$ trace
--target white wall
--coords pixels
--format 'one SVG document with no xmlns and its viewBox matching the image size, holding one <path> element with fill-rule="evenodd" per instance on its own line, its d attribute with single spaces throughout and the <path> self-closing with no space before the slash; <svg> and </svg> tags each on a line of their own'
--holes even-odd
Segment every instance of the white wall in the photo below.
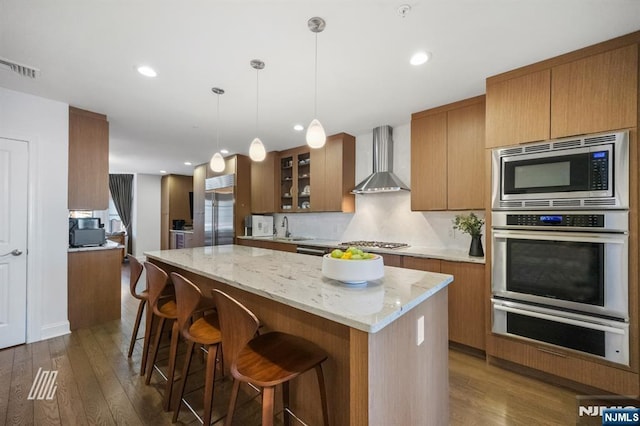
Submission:
<svg viewBox="0 0 640 426">
<path fill-rule="evenodd" d="M 289 220 L 289 229 L 292 234 L 334 240 L 372 240 L 396 242 L 404 242 L 410 245 L 468 251 L 471 237 L 452 230 L 452 219 L 461 212 L 412 212 L 410 203 L 411 193 L 403 192 L 367 195 L 356 195 L 356 212 L 352 214 L 342 213 L 310 213 L 286 214 Z M 406 185 L 410 186 L 410 123 L 397 126 L 393 130 L 394 148 L 393 171 Z M 356 136 L 356 184 L 372 173 L 373 161 L 372 132 Z M 275 214 L 275 222 L 279 235 L 284 234 L 281 226 L 283 214 Z M 484 211 L 475 211 L 480 217 L 484 217 Z"/>
<path fill-rule="evenodd" d="M 136 174 L 134 178 L 134 195 L 133 218 L 132 230 L 133 236 L 133 246 L 134 256 L 140 258 L 144 256 L 144 252 L 151 251 L 160 250 L 161 208 L 161 176 L 144 174 Z"/>
<path fill-rule="evenodd" d="M 68 181 L 68 105 L 63 103 L 5 89 L 0 87 L 0 136 L 29 142 L 29 201 L 30 207 L 28 225 L 27 341 L 32 342 L 68 333 L 69 329 L 67 314 L 67 269 L 68 223 L 67 195 Z"/>
</svg>

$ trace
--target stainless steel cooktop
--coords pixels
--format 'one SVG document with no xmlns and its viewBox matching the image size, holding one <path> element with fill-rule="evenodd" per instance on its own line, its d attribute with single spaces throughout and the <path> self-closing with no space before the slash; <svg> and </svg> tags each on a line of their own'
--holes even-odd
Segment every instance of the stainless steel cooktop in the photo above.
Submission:
<svg viewBox="0 0 640 426">
<path fill-rule="evenodd" d="M 361 241 L 354 241 L 342 242 L 341 245 L 345 246 L 364 247 L 371 248 L 398 249 L 399 248 L 409 247 L 409 245 L 405 243 L 387 242 L 373 241 L 369 241 L 363 240 Z"/>
</svg>

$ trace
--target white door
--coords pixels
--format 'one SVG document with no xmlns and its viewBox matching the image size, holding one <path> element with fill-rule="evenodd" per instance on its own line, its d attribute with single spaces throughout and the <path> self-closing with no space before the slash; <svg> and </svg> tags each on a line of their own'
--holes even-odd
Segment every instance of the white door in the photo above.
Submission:
<svg viewBox="0 0 640 426">
<path fill-rule="evenodd" d="M 26 339 L 26 301 L 27 253 L 27 228 L 28 146 L 26 142 L 0 138 L 0 349 L 6 347 L 24 343 Z"/>
</svg>

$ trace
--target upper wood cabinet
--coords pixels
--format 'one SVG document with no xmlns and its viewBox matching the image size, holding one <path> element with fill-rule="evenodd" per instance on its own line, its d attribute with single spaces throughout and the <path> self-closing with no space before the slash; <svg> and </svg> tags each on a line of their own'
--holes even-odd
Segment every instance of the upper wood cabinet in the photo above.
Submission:
<svg viewBox="0 0 640 426">
<path fill-rule="evenodd" d="M 551 138 L 606 131 L 637 126 L 638 66 L 638 45 L 630 45 L 575 61 L 552 68 L 551 97 Z"/>
<path fill-rule="evenodd" d="M 109 196 L 109 124 L 105 115 L 79 109 L 69 106 L 68 184 L 68 209 L 73 210 L 108 210 Z"/>
<path fill-rule="evenodd" d="M 278 212 L 355 212 L 355 196 L 350 192 L 355 185 L 355 137 L 344 133 L 329 136 L 324 146 L 318 150 L 303 146 L 280 152 L 277 165 L 278 173 L 277 183 L 279 205 Z"/>
<path fill-rule="evenodd" d="M 484 208 L 484 161 L 477 161 L 484 156 L 485 114 L 485 104 L 484 95 L 414 114 L 413 113 L 411 127 L 411 207 L 414 211 L 437 210 L 463 210 Z"/>
<path fill-rule="evenodd" d="M 577 135 L 609 131 L 637 126 L 638 100 L 638 45 L 621 39 L 609 47 L 606 43 L 590 47 L 487 79 L 487 95 L 486 147 L 490 148 Z"/>
<path fill-rule="evenodd" d="M 251 162 L 251 212 L 259 214 L 264 213 L 272 213 L 277 211 L 276 188 L 277 176 L 278 152 L 269 152 L 264 160 L 260 162 Z"/>
<path fill-rule="evenodd" d="M 447 210 L 447 112 L 436 113 L 418 118 L 412 117 L 411 128 L 411 210 Z"/>
<path fill-rule="evenodd" d="M 345 133 L 328 136 L 325 146 L 311 151 L 312 177 L 314 196 L 313 211 L 332 212 L 355 212 L 355 195 L 350 192 L 355 186 L 355 137 Z"/>
<path fill-rule="evenodd" d="M 486 147 L 495 147 L 548 139 L 550 126 L 550 97 L 551 73 L 549 69 L 508 80 L 494 83 L 487 82 L 486 105 Z"/>
</svg>

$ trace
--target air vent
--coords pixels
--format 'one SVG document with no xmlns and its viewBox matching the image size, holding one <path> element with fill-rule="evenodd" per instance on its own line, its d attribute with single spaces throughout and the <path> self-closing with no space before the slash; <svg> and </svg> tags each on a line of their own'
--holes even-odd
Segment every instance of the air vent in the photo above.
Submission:
<svg viewBox="0 0 640 426">
<path fill-rule="evenodd" d="M 519 147 L 515 148 L 505 149 L 501 151 L 501 155 L 513 155 L 520 154 L 523 152 L 523 148 Z"/>
<path fill-rule="evenodd" d="M 14 72 L 20 75 L 25 77 L 29 77 L 34 79 L 39 76 L 40 70 L 36 68 L 26 65 L 22 64 L 0 57 L 0 69 L 6 69 Z"/>
<path fill-rule="evenodd" d="M 528 146 L 524 148 L 526 153 L 535 152 L 546 151 L 550 149 L 550 144 L 539 144 L 541 145 L 536 145 Z"/>
<path fill-rule="evenodd" d="M 572 147 L 577 147 L 581 145 L 581 140 L 577 139 L 578 140 L 570 140 L 554 143 L 553 144 L 553 148 L 554 150 L 559 149 L 571 148 Z"/>
<path fill-rule="evenodd" d="M 615 206 L 615 199 L 588 199 L 584 201 L 584 205 L 587 206 Z"/>
<path fill-rule="evenodd" d="M 550 201 L 540 200 L 538 201 L 525 201 L 524 203 L 524 207 L 547 207 L 550 205 Z"/>
<path fill-rule="evenodd" d="M 501 201 L 499 204 L 501 208 L 518 208 L 522 207 L 522 203 L 517 201 Z"/>
<path fill-rule="evenodd" d="M 586 145 L 599 144 L 616 141 L 615 140 L 616 138 L 616 134 L 609 134 L 605 135 L 602 135 L 594 137 L 588 137 L 584 139 L 584 144 Z"/>
<path fill-rule="evenodd" d="M 553 206 L 556 207 L 580 207 L 581 205 L 580 201 L 581 200 L 578 199 L 574 200 L 556 200 L 552 202 Z"/>
</svg>

